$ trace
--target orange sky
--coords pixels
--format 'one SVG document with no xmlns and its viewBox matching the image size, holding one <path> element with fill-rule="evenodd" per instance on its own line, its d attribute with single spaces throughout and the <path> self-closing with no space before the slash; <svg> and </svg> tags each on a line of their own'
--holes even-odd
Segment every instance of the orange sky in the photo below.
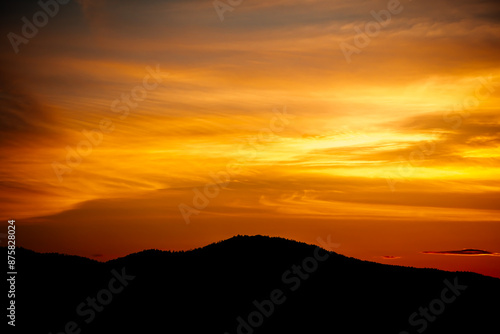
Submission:
<svg viewBox="0 0 500 334">
<path fill-rule="evenodd" d="M 105 260 L 147 248 L 190 249 L 239 234 L 266 234 L 319 244 L 318 237 L 338 244 L 334 251 L 350 256 L 385 263 L 455 270 L 467 270 L 500 277 L 500 122 L 500 4 L 496 1 L 273 1 L 244 1 L 219 17 L 211 1 L 148 1 L 84 0 L 66 3 L 25 43 L 13 44 L 8 33 L 23 37 L 23 16 L 31 22 L 40 8 L 35 0 L 2 4 L 0 59 L 0 154 L 0 192 L 2 220 L 17 219 L 19 245 L 39 251 L 57 251 Z M 462 249 L 474 249 L 482 252 L 457 254 Z M 376 23 L 375 16 L 391 18 Z"/>
</svg>

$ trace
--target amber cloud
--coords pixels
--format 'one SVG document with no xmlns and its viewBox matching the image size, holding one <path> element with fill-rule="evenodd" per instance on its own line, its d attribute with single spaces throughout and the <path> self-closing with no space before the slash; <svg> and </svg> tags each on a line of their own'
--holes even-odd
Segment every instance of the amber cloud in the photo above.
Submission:
<svg viewBox="0 0 500 334">
<path fill-rule="evenodd" d="M 219 1 L 217 10 L 213 1 L 118 0 L 42 1 L 23 0 L 1 4 L 0 85 L 0 151 L 2 157 L 0 191 L 3 219 L 17 219 L 20 245 L 36 250 L 66 252 L 104 260 L 146 248 L 189 249 L 238 234 L 269 234 L 315 243 L 318 235 L 329 235 L 341 245 L 337 252 L 364 259 L 452 270 L 470 270 L 500 277 L 499 256 L 430 256 L 421 252 L 430 249 L 485 249 L 495 254 L 500 252 L 500 172 L 500 66 L 500 4 L 496 1 L 449 0 L 427 1 Z M 235 161 L 245 161 L 215 196 L 198 208 L 193 204 L 194 190 L 219 182 L 211 177 Z M 264 141 L 255 140 L 262 128 L 269 128 L 273 108 L 284 106 L 293 118 L 282 131 Z M 148 69 L 163 73 L 158 80 Z"/>
</svg>

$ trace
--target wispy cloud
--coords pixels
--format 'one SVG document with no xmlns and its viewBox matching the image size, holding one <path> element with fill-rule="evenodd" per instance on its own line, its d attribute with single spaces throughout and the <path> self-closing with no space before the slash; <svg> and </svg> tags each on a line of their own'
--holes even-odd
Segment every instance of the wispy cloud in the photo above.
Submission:
<svg viewBox="0 0 500 334">
<path fill-rule="evenodd" d="M 400 1 L 404 7 L 352 63 L 347 65 L 337 43 L 353 38 L 355 28 L 374 18 L 369 13 L 387 8 L 387 0 L 364 1 L 318 0 L 244 1 L 220 23 L 211 1 L 201 0 L 79 0 L 60 6 L 58 14 L 15 55 L 7 37 L 0 40 L 0 154 L 0 198 L 7 216 L 33 217 L 31 245 L 91 248 L 90 242 L 78 244 L 75 226 L 106 230 L 100 245 L 137 234 L 131 217 L 149 227 L 139 239 L 128 239 L 139 250 L 158 237 L 156 247 L 163 241 L 161 231 L 183 246 L 203 238 L 219 239 L 240 232 L 243 225 L 219 220 L 244 221 L 254 233 L 267 228 L 273 219 L 302 219 L 288 228 L 275 227 L 269 231 L 303 238 L 311 231 L 342 226 L 362 231 L 341 244 L 365 249 L 381 238 L 403 240 L 402 248 L 433 233 L 449 236 L 449 224 L 461 224 L 461 230 L 439 247 L 451 249 L 467 235 L 482 236 L 478 223 L 493 237 L 499 233 L 500 117 L 500 86 L 455 129 L 442 118 L 445 112 L 475 92 L 479 76 L 499 82 L 500 34 L 500 2 L 468 0 Z M 110 105 L 143 81 L 145 67 L 157 64 L 171 75 L 123 120 L 119 121 L 85 160 L 59 183 L 51 164 L 67 157 L 66 146 L 73 147 L 84 139 L 82 131 L 95 129 L 103 118 L 118 119 Z M 210 182 L 209 173 L 247 156 L 247 167 L 199 217 L 203 223 L 182 235 L 183 222 L 175 204 L 193 199 L 192 189 Z M 22 34 L 24 15 L 29 21 L 40 8 L 36 0 L 4 1 L 0 6 L 0 35 Z M 257 152 L 251 146 L 239 147 L 269 122 L 269 110 L 276 105 L 287 105 L 295 120 L 277 139 L 259 146 Z M 387 188 L 386 173 L 399 174 L 414 150 L 432 140 L 435 148 L 406 180 L 401 178 L 396 195 Z M 81 251 L 85 254 L 118 254 L 119 242 L 110 249 Z M 499 240 L 491 237 L 474 246 L 493 250 Z M 375 254 L 400 254 L 406 261 L 408 253 L 389 248 Z M 405 234 L 402 226 L 412 225 L 417 232 Z M 44 243 L 42 235 L 60 238 Z M 204 229 L 195 239 L 191 230 Z M 361 240 L 368 229 L 372 238 Z M 420 243 L 415 253 L 428 246 Z"/>
<path fill-rule="evenodd" d="M 475 249 L 462 249 L 464 250 L 443 251 L 425 251 L 421 253 L 426 254 L 447 255 L 469 256 L 500 256 L 500 253 L 496 253 L 483 250 Z"/>
</svg>

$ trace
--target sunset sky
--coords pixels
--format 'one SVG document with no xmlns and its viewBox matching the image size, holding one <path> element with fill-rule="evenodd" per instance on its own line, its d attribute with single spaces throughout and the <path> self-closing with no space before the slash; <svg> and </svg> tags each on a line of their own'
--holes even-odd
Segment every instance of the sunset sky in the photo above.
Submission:
<svg viewBox="0 0 500 334">
<path fill-rule="evenodd" d="M 332 251 L 361 259 L 391 264 L 469 271 L 500 277 L 500 3 L 496 0 L 307 1 L 213 0 L 72 0 L 63 5 L 51 0 L 47 15 L 36 1 L 4 1 L 1 11 L 0 78 L 0 188 L 2 220 L 16 219 L 18 245 L 38 251 L 67 253 L 105 260 L 145 249 L 187 250 L 244 233 L 279 236 L 314 244 L 336 243 Z"/>
</svg>

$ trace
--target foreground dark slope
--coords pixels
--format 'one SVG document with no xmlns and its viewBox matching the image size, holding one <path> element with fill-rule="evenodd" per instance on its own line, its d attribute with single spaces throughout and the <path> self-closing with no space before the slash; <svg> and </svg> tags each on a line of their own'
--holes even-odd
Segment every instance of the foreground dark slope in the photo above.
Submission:
<svg viewBox="0 0 500 334">
<path fill-rule="evenodd" d="M 500 296 L 500 280 L 471 273 L 457 273 L 383 265 L 349 258 L 331 252 L 325 261 L 318 261 L 317 270 L 312 270 L 314 262 L 308 262 L 312 271 L 304 279 L 289 271 L 293 265 L 302 265 L 304 259 L 314 256 L 317 247 L 283 239 L 257 236 L 251 237 L 238 236 L 222 242 L 191 251 L 175 253 L 149 250 L 105 263 L 101 263 L 83 258 L 53 254 L 40 254 L 21 249 L 17 250 L 18 275 L 16 300 L 17 306 L 16 333 L 64 333 L 67 325 L 67 333 L 132 333 L 238 333 L 238 316 L 248 321 L 248 315 L 257 309 L 253 301 L 269 300 L 271 291 L 278 289 L 283 292 L 280 305 L 274 305 L 274 312 L 255 328 L 240 328 L 239 333 L 399 333 L 405 330 L 413 334 L 423 327 L 423 320 L 413 327 L 408 322 L 409 316 L 436 299 L 441 299 L 446 279 L 467 286 L 453 302 L 445 305 L 444 311 L 427 323 L 426 333 L 480 333 L 499 332 Z M 114 277 L 113 270 L 136 278 L 126 281 L 127 286 L 112 295 L 109 305 L 99 306 L 92 320 L 86 297 L 95 298 L 102 289 L 109 289 L 109 282 Z M 120 290 L 122 283 L 113 279 L 115 291 Z M 450 300 L 455 295 L 449 290 L 444 296 Z M 103 302 L 109 294 L 104 292 L 100 294 Z M 315 255 L 325 257 L 326 252 L 322 250 Z M 79 328 L 72 328 L 70 321 L 74 321 Z M 76 308 L 84 302 L 79 314 Z M 252 319 L 258 323 L 258 315 Z M 415 320 L 424 318 L 419 315 Z"/>
</svg>

